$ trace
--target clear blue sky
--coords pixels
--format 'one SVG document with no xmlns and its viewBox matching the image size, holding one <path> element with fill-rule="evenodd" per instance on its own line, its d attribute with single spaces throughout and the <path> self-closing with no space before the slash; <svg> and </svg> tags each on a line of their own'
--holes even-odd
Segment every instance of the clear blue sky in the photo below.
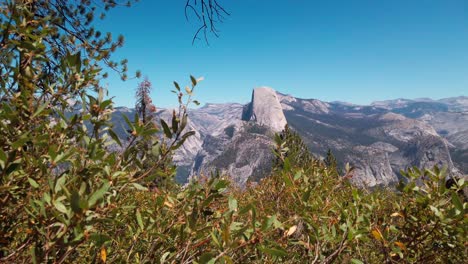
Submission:
<svg viewBox="0 0 468 264">
<path fill-rule="evenodd" d="M 174 106 L 177 100 L 171 92 L 173 80 L 188 85 L 190 74 L 205 77 L 196 94 L 196 98 L 203 104 L 209 102 L 246 102 L 250 100 L 252 87 L 269 86 L 281 92 L 304 98 L 315 98 L 327 101 L 338 100 L 361 104 L 383 99 L 428 97 L 435 98 L 468 95 L 468 0 L 289 0 L 218 0 L 232 15 L 220 26 L 221 38 L 209 37 L 210 46 L 199 40 L 192 46 L 192 38 L 197 28 L 196 21 L 186 22 L 184 15 L 185 0 L 142 0 L 132 7 L 111 10 L 106 19 L 97 25 L 100 29 L 125 35 L 125 46 L 116 52 L 116 58 L 128 58 L 130 73 L 139 70 L 153 82 L 153 101 L 160 107 Z M 110 95 L 115 97 L 116 105 L 134 106 L 134 90 L 140 80 L 120 81 L 117 76 L 112 75 L 104 82 L 109 84 Z"/>
</svg>

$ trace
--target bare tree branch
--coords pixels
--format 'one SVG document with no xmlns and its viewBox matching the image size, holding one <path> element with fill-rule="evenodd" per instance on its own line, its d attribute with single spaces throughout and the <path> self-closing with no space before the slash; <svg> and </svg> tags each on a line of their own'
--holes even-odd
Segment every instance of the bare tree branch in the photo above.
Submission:
<svg viewBox="0 0 468 264">
<path fill-rule="evenodd" d="M 202 34 L 204 39 L 207 44 L 209 44 L 208 39 L 208 33 L 212 33 L 215 37 L 219 37 L 219 31 L 217 27 L 217 23 L 223 23 L 226 17 L 230 15 L 218 2 L 217 0 L 186 0 L 185 11 L 185 16 L 188 21 L 189 19 L 189 13 L 194 14 L 199 21 L 200 25 L 195 34 L 192 40 L 193 45 L 197 39 L 200 40 L 200 34 Z"/>
</svg>

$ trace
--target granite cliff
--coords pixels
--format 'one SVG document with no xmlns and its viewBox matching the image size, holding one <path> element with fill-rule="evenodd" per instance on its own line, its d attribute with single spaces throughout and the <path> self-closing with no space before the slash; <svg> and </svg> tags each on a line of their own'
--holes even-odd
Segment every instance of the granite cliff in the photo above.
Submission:
<svg viewBox="0 0 468 264">
<path fill-rule="evenodd" d="M 250 177 L 256 179 L 267 176 L 271 169 L 273 157 L 272 149 L 273 147 L 273 137 L 274 133 L 280 132 L 287 123 L 280 103 L 276 93 L 273 89 L 266 87 L 262 87 L 253 90 L 251 102 L 243 107 L 243 111 L 241 119 L 233 125 L 225 127 L 223 134 L 211 135 L 205 138 L 202 148 L 195 158 L 193 166 L 190 174 L 192 177 L 202 174 L 207 174 L 213 171 L 217 170 L 221 173 L 229 175 L 240 185 L 244 185 Z"/>
<path fill-rule="evenodd" d="M 245 106 L 243 114 L 243 120 L 248 121 L 252 121 L 261 126 L 265 126 L 269 128 L 275 132 L 281 132 L 284 128 L 287 123 L 286 119 L 282 110 L 282 107 L 276 93 L 272 88 L 266 87 L 261 87 L 253 90 L 252 95 L 252 99 L 250 103 Z"/>
<path fill-rule="evenodd" d="M 451 175 L 468 174 L 468 167 L 466 163 L 468 150 L 468 117 L 465 112 L 468 108 L 468 101 L 466 97 L 444 99 L 436 101 L 428 99 L 409 100 L 405 99 L 377 102 L 367 107 L 340 102 L 325 102 L 314 99 L 302 99 L 279 93 L 267 87 L 253 89 L 251 102 L 245 105 L 235 103 L 229 104 L 208 104 L 190 112 L 188 128 L 197 133 L 174 155 L 174 160 L 179 166 L 177 178 L 178 182 L 185 182 L 191 177 L 196 177 L 201 174 L 208 175 L 215 171 L 229 175 L 242 186 L 248 179 L 255 180 L 267 176 L 271 169 L 273 140 L 274 133 L 280 132 L 286 124 L 299 133 L 313 154 L 320 159 L 330 148 L 341 163 L 349 163 L 355 167 L 353 181 L 357 184 L 366 186 L 391 185 L 397 182 L 400 176 L 400 171 L 412 166 L 425 167 L 446 165 Z M 124 113 L 132 115 L 133 109 L 118 108 L 115 114 L 115 122 L 119 123 L 118 116 Z M 157 115 L 166 119 L 172 110 L 159 110 Z"/>
</svg>

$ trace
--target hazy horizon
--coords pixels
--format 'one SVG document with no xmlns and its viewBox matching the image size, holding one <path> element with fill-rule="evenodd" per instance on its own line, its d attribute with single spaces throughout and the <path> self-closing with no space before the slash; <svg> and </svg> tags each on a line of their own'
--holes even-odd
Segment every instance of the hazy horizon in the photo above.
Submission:
<svg viewBox="0 0 468 264">
<path fill-rule="evenodd" d="M 455 96 L 438 98 L 421 97 L 415 98 L 402 98 L 404 97 L 396 98 L 391 98 L 373 101 L 366 104 L 358 104 L 353 102 L 338 100 L 325 101 L 317 98 L 309 97 L 298 97 L 293 94 L 286 94 L 273 88 L 274 87 L 269 87 L 280 93 L 288 96 L 292 96 L 299 99 L 312 100 L 319 100 L 328 103 L 348 103 L 357 106 L 370 106 L 375 103 L 381 102 L 401 100 L 408 100 L 417 101 L 430 100 L 436 102 L 446 99 L 459 98 L 467 99 L 468 101 L 468 96 L 464 95 Z M 208 104 L 220 105 L 221 104 L 239 104 L 243 105 L 248 103 L 252 100 L 249 97 L 249 100 L 240 102 L 236 101 L 212 102 L 200 102 L 199 107 L 193 104 L 189 107 L 194 109 L 202 107 Z M 157 106 L 157 108 L 161 108 L 165 109 L 169 108 L 176 108 L 179 106 L 173 105 L 167 105 L 165 106 Z M 134 108 L 134 105 L 121 105 L 115 104 L 114 107 L 121 107 Z"/>
</svg>

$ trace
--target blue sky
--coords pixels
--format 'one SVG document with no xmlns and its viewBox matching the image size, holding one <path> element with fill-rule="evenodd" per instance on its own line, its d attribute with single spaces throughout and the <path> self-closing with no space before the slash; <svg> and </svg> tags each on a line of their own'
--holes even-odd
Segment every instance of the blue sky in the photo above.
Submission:
<svg viewBox="0 0 468 264">
<path fill-rule="evenodd" d="M 315 98 L 327 101 L 345 101 L 360 104 L 367 104 L 375 100 L 424 97 L 441 98 L 468 94 L 468 0 L 292 0 L 288 1 L 266 0 L 218 0 L 231 14 L 220 27 L 221 38 L 209 37 L 210 46 L 201 40 L 192 45 L 192 38 L 197 28 L 196 20 L 186 21 L 184 15 L 185 0 L 141 0 L 130 8 L 120 8 L 109 11 L 105 20 L 98 22 L 97 27 L 114 35 L 123 34 L 125 38 L 125 46 L 117 51 L 115 59 L 128 58 L 130 73 L 139 70 L 153 82 L 153 100 L 158 107 L 168 107 L 176 105 L 176 99 L 170 91 L 174 80 L 182 84 L 189 84 L 189 75 L 206 77 L 196 92 L 196 97 L 201 103 L 246 102 L 250 100 L 252 87 L 269 86 L 281 92 L 303 98 Z M 116 105 L 134 106 L 134 90 L 140 80 L 121 81 L 114 73 L 103 84 L 108 84 L 110 96 L 115 96 Z"/>
</svg>

